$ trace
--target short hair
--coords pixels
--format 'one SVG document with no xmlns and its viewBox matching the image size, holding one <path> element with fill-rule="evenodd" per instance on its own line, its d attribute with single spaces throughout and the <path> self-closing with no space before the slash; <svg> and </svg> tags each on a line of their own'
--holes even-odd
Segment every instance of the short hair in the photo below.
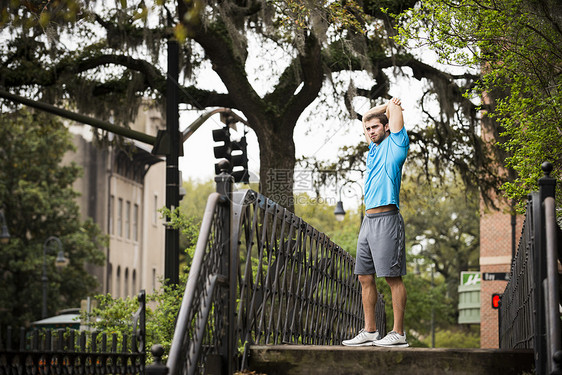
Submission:
<svg viewBox="0 0 562 375">
<path fill-rule="evenodd" d="M 362 121 L 363 125 L 364 125 L 369 121 L 373 119 L 379 119 L 382 125 L 386 125 L 389 121 L 388 118 L 384 112 L 376 111 L 375 108 L 372 108 L 366 112 L 363 116 Z"/>
</svg>

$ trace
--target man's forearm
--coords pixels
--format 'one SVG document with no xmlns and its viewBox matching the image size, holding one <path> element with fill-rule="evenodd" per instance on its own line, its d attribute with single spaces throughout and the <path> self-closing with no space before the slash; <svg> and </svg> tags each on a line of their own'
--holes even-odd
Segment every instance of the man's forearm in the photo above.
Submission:
<svg viewBox="0 0 562 375">
<path fill-rule="evenodd" d="M 393 98 L 389 103 L 386 112 L 389 121 L 389 125 L 391 132 L 395 133 L 401 130 L 404 125 L 403 113 L 402 112 L 403 110 L 401 106 L 401 100 L 398 98 Z"/>
<path fill-rule="evenodd" d="M 389 101 L 385 103 L 377 106 L 372 109 L 372 113 L 381 114 L 386 113 Z"/>
</svg>

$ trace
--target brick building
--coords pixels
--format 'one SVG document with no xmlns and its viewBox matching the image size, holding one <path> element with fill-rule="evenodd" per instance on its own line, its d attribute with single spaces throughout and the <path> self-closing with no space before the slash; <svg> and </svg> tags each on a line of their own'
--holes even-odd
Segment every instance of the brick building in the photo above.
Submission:
<svg viewBox="0 0 562 375">
<path fill-rule="evenodd" d="M 512 258 L 513 232 L 515 230 L 515 244 L 518 243 L 522 228 L 523 216 L 516 216 L 513 224 L 509 205 L 501 200 L 496 200 L 500 210 L 490 208 L 481 203 L 480 214 L 480 270 L 482 274 L 489 273 L 501 273 L 510 272 Z M 503 293 L 508 281 L 501 280 L 489 281 L 482 277 L 481 286 L 481 304 L 480 309 L 481 329 L 481 348 L 499 348 L 498 319 L 498 310 L 492 308 L 491 301 L 493 293 Z"/>
</svg>

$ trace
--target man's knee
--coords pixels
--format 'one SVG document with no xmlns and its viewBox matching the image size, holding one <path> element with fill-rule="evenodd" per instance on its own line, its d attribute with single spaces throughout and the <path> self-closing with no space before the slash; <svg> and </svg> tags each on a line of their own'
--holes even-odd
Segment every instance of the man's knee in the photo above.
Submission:
<svg viewBox="0 0 562 375">
<path fill-rule="evenodd" d="M 397 276 L 399 277 L 385 277 L 386 281 L 392 290 L 393 287 L 401 286 L 404 286 L 404 284 L 401 276 Z"/>
<path fill-rule="evenodd" d="M 358 279 L 362 286 L 363 288 L 368 287 L 375 284 L 375 280 L 374 275 L 358 275 Z"/>
</svg>

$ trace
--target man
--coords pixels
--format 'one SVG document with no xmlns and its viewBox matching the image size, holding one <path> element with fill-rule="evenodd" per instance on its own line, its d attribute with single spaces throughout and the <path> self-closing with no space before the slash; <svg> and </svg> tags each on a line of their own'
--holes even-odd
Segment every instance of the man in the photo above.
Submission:
<svg viewBox="0 0 562 375">
<path fill-rule="evenodd" d="M 409 141 L 404 125 L 400 98 L 394 98 L 386 104 L 370 109 L 363 117 L 363 129 L 369 145 L 369 151 L 367 157 L 365 177 L 365 199 L 366 215 L 361 227 L 358 239 L 355 271 L 362 286 L 362 298 L 365 320 L 365 326 L 356 337 L 342 342 L 345 346 L 366 346 L 371 345 L 391 347 L 408 347 L 403 321 L 407 294 L 402 278 L 406 273 L 404 221 L 399 211 L 399 193 L 401 181 L 402 168 L 409 149 Z M 375 308 L 377 300 L 377 289 L 374 275 L 385 278 L 391 289 L 393 314 L 394 318 L 393 329 L 382 340 L 376 328 L 375 315 Z"/>
</svg>

